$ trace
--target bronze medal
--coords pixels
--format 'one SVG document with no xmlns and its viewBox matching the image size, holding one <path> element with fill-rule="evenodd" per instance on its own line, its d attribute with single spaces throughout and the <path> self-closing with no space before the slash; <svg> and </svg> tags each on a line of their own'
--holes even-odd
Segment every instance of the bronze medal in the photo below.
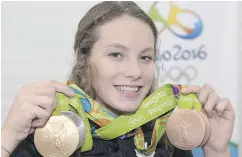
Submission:
<svg viewBox="0 0 242 157">
<path fill-rule="evenodd" d="M 203 112 L 199 111 L 197 111 L 202 117 L 205 123 L 206 129 L 205 135 L 203 140 L 200 146 L 203 146 L 205 143 L 206 145 L 206 143 L 208 140 L 210 136 L 211 132 L 211 127 L 210 122 L 209 122 L 207 117 L 205 116 Z"/>
<path fill-rule="evenodd" d="M 200 114 L 199 115 L 196 111 L 189 109 L 178 109 L 177 111 L 170 115 L 170 116 L 167 122 L 166 129 L 167 135 L 171 143 L 176 147 L 183 150 L 191 150 L 194 148 L 199 146 L 202 142 L 203 141 L 206 130 L 205 122 L 204 121 Z"/>
</svg>

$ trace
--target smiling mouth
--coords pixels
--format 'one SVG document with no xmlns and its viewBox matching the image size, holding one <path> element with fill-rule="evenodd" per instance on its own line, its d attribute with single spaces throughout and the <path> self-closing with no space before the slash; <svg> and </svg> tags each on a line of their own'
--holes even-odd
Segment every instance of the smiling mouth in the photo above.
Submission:
<svg viewBox="0 0 242 157">
<path fill-rule="evenodd" d="M 143 86 L 129 86 L 119 85 L 115 85 L 115 88 L 123 92 L 130 93 L 138 92 L 142 87 Z"/>
</svg>

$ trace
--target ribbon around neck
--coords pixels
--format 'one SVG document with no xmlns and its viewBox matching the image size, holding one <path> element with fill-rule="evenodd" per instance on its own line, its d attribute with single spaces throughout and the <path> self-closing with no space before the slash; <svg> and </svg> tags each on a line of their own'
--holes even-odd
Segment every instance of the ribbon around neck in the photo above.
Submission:
<svg viewBox="0 0 242 157">
<path fill-rule="evenodd" d="M 180 92 L 181 87 L 180 85 L 174 86 L 176 85 L 167 84 L 159 88 L 146 98 L 143 101 L 136 112 L 133 114 L 122 115 L 118 117 L 116 117 L 110 112 L 106 109 L 102 107 L 99 103 L 94 100 L 75 84 L 68 82 L 65 83 L 75 91 L 75 95 L 72 99 L 67 97 L 61 93 L 56 93 L 56 108 L 52 115 L 55 116 L 60 116 L 62 111 L 71 111 L 79 115 L 84 122 L 86 129 L 86 136 L 83 144 L 80 149 L 81 153 L 92 149 L 93 142 L 93 138 L 99 138 L 105 140 L 111 140 L 118 137 L 127 137 L 134 136 L 134 142 L 138 151 L 146 155 L 152 154 L 155 150 L 157 144 L 163 135 L 165 131 L 165 127 L 169 116 L 176 107 L 180 109 L 193 109 L 201 110 L 202 106 L 198 100 L 195 94 L 182 95 Z M 155 120 L 150 146 L 146 147 L 145 145 L 144 136 L 141 126 L 153 120 Z M 92 121 L 101 127 L 98 129 L 91 129 L 88 119 Z"/>
</svg>

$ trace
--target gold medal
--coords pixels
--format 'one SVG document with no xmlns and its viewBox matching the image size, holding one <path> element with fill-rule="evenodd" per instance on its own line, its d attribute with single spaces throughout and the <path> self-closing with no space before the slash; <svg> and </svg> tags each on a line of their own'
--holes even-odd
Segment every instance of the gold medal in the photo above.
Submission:
<svg viewBox="0 0 242 157">
<path fill-rule="evenodd" d="M 80 137 L 79 131 L 77 126 L 76 125 L 71 119 L 66 116 L 61 115 L 63 116 L 52 116 L 44 127 L 36 129 L 35 133 L 34 138 L 35 145 L 40 154 L 45 157 L 68 157 L 75 152 L 75 151 L 78 147 L 80 143 L 79 141 Z"/>
</svg>

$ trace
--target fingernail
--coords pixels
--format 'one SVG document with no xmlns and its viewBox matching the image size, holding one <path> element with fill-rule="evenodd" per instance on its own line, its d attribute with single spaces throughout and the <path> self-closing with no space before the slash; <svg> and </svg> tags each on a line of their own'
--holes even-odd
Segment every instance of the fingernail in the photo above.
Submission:
<svg viewBox="0 0 242 157">
<path fill-rule="evenodd" d="M 213 115 L 213 113 L 211 112 L 209 112 L 208 115 L 211 119 Z"/>
<path fill-rule="evenodd" d="M 218 116 L 222 117 L 220 116 L 222 116 L 222 112 L 220 111 L 218 111 Z"/>
</svg>

